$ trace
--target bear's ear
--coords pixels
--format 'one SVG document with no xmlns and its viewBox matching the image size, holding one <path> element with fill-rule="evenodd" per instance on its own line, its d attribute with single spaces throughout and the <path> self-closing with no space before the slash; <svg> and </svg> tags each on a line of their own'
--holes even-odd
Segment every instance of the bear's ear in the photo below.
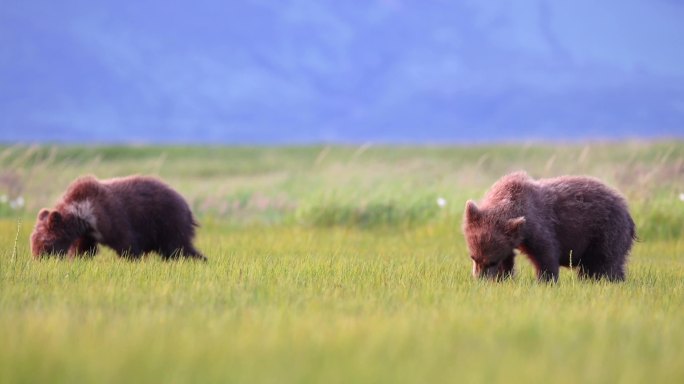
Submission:
<svg viewBox="0 0 684 384">
<path fill-rule="evenodd" d="M 514 218 L 507 221 L 506 226 L 506 233 L 510 235 L 515 235 L 519 233 L 524 224 L 525 224 L 526 220 L 524 216 L 519 216 L 521 217 Z"/>
<path fill-rule="evenodd" d="M 45 218 L 47 218 L 50 212 L 48 209 L 41 209 L 41 210 L 38 215 L 38 220 L 41 221 L 45 220 Z"/>
<path fill-rule="evenodd" d="M 62 215 L 57 211 L 53 211 L 49 213 L 48 221 L 48 225 L 53 226 L 58 225 L 62 223 Z"/>
<path fill-rule="evenodd" d="M 481 217 L 481 213 L 480 211 L 476 205 L 472 200 L 468 200 L 466 203 L 465 212 L 465 217 L 467 222 L 473 222 L 477 221 Z"/>
</svg>

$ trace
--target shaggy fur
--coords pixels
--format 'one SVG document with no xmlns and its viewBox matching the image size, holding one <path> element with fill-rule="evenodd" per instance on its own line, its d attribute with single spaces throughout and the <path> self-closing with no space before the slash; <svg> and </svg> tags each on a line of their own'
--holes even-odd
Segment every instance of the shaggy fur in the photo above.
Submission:
<svg viewBox="0 0 684 384">
<path fill-rule="evenodd" d="M 39 212 L 30 242 L 33 255 L 37 258 L 44 254 L 67 255 L 71 257 L 78 255 L 96 255 L 99 243 L 109 247 L 123 257 L 136 259 L 149 252 L 156 252 L 166 259 L 185 257 L 206 260 L 204 256 L 194 248 L 192 242 L 197 224 L 188 205 L 182 196 L 158 179 L 140 176 L 100 180 L 90 176 L 77 179 L 71 184 L 64 195 L 52 210 L 44 209 Z"/>
<path fill-rule="evenodd" d="M 514 270 L 515 248 L 527 255 L 536 267 L 538 280 L 558 280 L 559 266 L 576 267 L 580 277 L 597 279 L 605 278 L 611 281 L 622 281 L 625 277 L 625 263 L 635 237 L 635 225 L 630 215 L 624 197 L 595 178 L 576 176 L 565 176 L 548 179 L 533 180 L 525 172 L 517 172 L 503 177 L 493 185 L 479 205 L 469 200 L 466 204 L 463 223 L 463 230 L 472 260 L 474 276 L 501 279 L 512 275 Z"/>
</svg>

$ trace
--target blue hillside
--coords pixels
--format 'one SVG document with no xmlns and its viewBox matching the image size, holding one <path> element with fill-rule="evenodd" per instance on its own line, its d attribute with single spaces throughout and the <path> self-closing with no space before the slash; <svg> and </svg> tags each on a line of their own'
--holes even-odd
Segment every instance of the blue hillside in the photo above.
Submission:
<svg viewBox="0 0 684 384">
<path fill-rule="evenodd" d="M 684 136 L 684 6 L 675 1 L 576 1 L 560 3 L 543 1 L 489 2 L 463 1 L 197 1 L 185 4 L 157 0 L 136 2 L 46 1 L 6 1 L 0 9 L 0 142 L 181 142 L 210 143 L 413 142 L 426 143 L 548 139 L 559 140 Z"/>
</svg>

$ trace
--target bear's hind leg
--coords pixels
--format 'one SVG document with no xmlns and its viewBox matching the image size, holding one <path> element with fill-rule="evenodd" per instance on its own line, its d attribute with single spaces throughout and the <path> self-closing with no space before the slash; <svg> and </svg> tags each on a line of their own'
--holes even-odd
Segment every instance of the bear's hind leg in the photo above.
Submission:
<svg viewBox="0 0 684 384">
<path fill-rule="evenodd" d="M 168 246 L 164 247 L 158 251 L 161 257 L 165 260 L 170 260 L 182 258 L 188 258 L 201 260 L 206 262 L 207 258 L 203 255 L 191 244 L 185 244 L 187 245 L 173 246 Z"/>
<path fill-rule="evenodd" d="M 610 281 L 617 282 L 625 280 L 625 266 L 628 255 L 635 239 L 635 230 L 633 221 L 627 212 L 616 212 L 612 216 L 613 220 L 604 226 L 605 230 L 590 248 L 582 261 L 580 269 L 580 276 L 598 279 L 605 278 Z"/>
<path fill-rule="evenodd" d="M 590 246 L 585 252 L 580 263 L 578 270 L 578 274 L 579 278 L 598 280 L 605 278 L 610 281 L 616 282 L 625 280 L 624 265 L 624 252 L 621 256 L 618 249 L 605 245 L 607 243 L 603 242 Z"/>
<path fill-rule="evenodd" d="M 183 255 L 186 257 L 200 260 L 205 261 L 208 259 L 191 244 L 187 244 L 183 249 Z"/>
<path fill-rule="evenodd" d="M 117 253 L 121 257 L 128 260 L 140 260 L 144 254 L 144 251 L 139 247 L 135 245 L 120 245 L 122 246 L 112 247 Z"/>
<path fill-rule="evenodd" d="M 614 282 L 625 281 L 625 275 L 624 271 L 621 267 L 607 264 L 594 264 L 584 263 L 579 267 L 578 274 L 579 278 L 598 280 L 605 278 L 610 281 Z"/>
</svg>

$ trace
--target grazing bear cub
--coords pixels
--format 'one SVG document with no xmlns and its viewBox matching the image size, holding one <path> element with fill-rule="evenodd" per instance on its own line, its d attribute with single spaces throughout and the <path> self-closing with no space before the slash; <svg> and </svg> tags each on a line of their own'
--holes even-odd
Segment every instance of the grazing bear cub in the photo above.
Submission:
<svg viewBox="0 0 684 384">
<path fill-rule="evenodd" d="M 185 257 L 206 260 L 204 256 L 194 248 L 192 242 L 197 224 L 188 205 L 182 196 L 161 181 L 151 177 L 135 176 L 102 180 L 89 176 L 74 180 L 53 210 L 43 209 L 39 212 L 30 242 L 33 255 L 37 258 L 44 254 L 55 254 L 72 257 L 82 254 L 95 255 L 99 243 L 114 249 L 119 256 L 136 259 L 148 252 L 156 252 L 166 259 Z"/>
<path fill-rule="evenodd" d="M 524 171 L 506 175 L 495 183 L 486 194 L 479 207 L 470 199 L 466 204 L 463 223 L 463 230 L 473 263 L 473 276 L 502 279 L 513 274 L 515 253 L 515 248 L 528 256 L 536 268 L 538 279 L 543 281 L 558 280 L 559 266 L 577 267 L 579 276 L 594 279 L 606 278 L 611 281 L 624 281 L 626 259 L 635 238 L 635 225 L 630 215 L 624 197 L 595 178 L 576 176 L 565 176 L 548 179 L 532 180 Z"/>
</svg>

